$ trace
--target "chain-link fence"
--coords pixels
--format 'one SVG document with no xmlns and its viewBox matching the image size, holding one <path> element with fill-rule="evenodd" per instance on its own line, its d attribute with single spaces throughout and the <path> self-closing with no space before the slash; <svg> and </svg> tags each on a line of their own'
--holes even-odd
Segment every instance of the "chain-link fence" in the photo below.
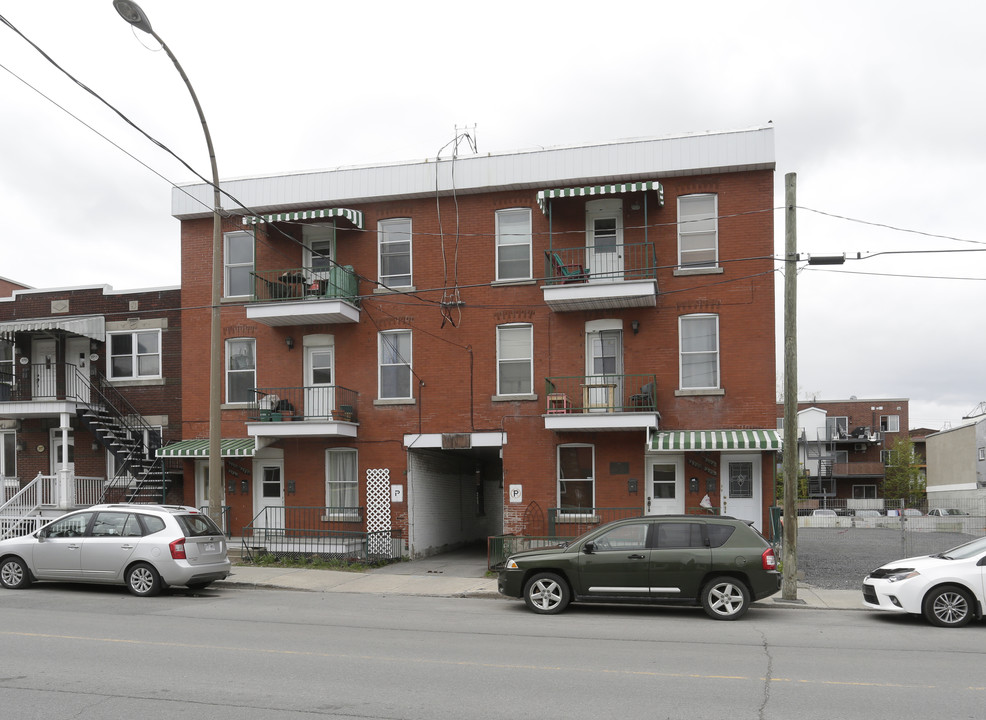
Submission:
<svg viewBox="0 0 986 720">
<path fill-rule="evenodd" d="M 807 584 L 827 588 L 858 588 L 866 574 L 875 568 L 898 559 L 937 553 L 986 535 L 986 501 L 949 499 L 946 504 L 932 500 L 921 506 L 906 507 L 898 501 L 858 500 L 798 501 L 798 577 Z M 782 538 L 780 527 L 781 508 L 772 509 L 773 538 Z"/>
</svg>

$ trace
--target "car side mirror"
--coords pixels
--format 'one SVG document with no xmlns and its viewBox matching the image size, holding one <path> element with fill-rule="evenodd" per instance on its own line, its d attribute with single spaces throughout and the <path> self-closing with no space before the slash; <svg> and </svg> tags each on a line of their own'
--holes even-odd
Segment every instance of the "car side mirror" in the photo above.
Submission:
<svg viewBox="0 0 986 720">
<path fill-rule="evenodd" d="M 582 551 L 587 554 L 591 554 L 594 552 L 595 546 L 593 542 L 589 541 L 583 545 Z"/>
</svg>

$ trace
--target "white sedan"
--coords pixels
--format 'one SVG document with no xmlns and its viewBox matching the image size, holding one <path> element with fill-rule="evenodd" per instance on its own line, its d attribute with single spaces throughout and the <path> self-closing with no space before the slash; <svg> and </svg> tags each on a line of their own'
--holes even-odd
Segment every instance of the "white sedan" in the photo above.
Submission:
<svg viewBox="0 0 986 720">
<path fill-rule="evenodd" d="M 981 619 L 984 605 L 984 566 L 986 562 L 986 538 L 980 538 L 938 554 L 902 559 L 880 567 L 865 577 L 863 583 L 863 603 L 868 608 L 901 613 L 922 614 L 930 623 L 942 627 L 962 627 L 974 618 Z"/>
</svg>

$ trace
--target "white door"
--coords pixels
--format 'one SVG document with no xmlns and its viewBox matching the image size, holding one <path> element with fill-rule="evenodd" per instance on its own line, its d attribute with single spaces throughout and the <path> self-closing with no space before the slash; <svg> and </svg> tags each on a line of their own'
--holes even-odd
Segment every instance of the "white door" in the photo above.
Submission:
<svg viewBox="0 0 986 720">
<path fill-rule="evenodd" d="M 303 255 L 306 272 L 311 287 L 315 289 L 315 294 L 324 295 L 329 289 L 333 263 L 335 227 L 331 225 L 303 225 L 303 233 L 304 251 Z"/>
<path fill-rule="evenodd" d="M 50 432 L 50 442 L 51 452 L 50 454 L 51 474 L 55 475 L 62 469 L 63 455 L 63 439 L 61 431 L 53 428 Z M 69 433 L 68 442 L 67 469 L 74 474 L 74 436 Z"/>
<path fill-rule="evenodd" d="M 721 506 L 722 514 L 753 522 L 758 531 L 762 528 L 761 491 L 761 457 L 757 454 L 746 454 L 728 455 L 724 454 L 721 459 L 722 475 L 720 480 Z"/>
<path fill-rule="evenodd" d="M 622 200 L 616 199 L 589 201 L 586 206 L 587 222 L 586 234 L 587 248 L 587 263 L 590 282 L 612 282 L 622 280 L 624 267 L 623 224 Z"/>
<path fill-rule="evenodd" d="M 55 339 L 38 339 L 33 342 L 32 351 L 32 399 L 55 398 L 57 381 L 56 344 Z"/>
<path fill-rule="evenodd" d="M 76 337 L 66 340 L 66 392 L 68 397 L 73 397 L 82 402 L 90 402 L 90 390 L 89 379 L 90 375 L 89 356 L 89 339 L 85 337 Z"/>
<path fill-rule="evenodd" d="M 305 406 L 304 413 L 306 418 L 330 418 L 334 407 L 333 364 L 333 355 L 332 348 L 326 347 L 310 347 L 306 349 L 305 362 Z"/>
<path fill-rule="evenodd" d="M 253 461 L 254 527 L 258 529 L 275 530 L 284 528 L 284 496 L 283 459 L 263 459 Z"/>
<path fill-rule="evenodd" d="M 645 512 L 650 515 L 661 514 L 685 514 L 685 508 L 684 465 L 682 457 L 657 457 L 648 459 L 646 465 L 646 476 L 644 492 L 645 496 Z"/>
<path fill-rule="evenodd" d="M 588 412 L 612 412 L 623 407 L 623 378 L 622 331 L 618 330 L 603 330 L 586 332 L 587 344 L 586 356 L 587 360 L 586 376 L 583 391 L 583 404 Z"/>
</svg>

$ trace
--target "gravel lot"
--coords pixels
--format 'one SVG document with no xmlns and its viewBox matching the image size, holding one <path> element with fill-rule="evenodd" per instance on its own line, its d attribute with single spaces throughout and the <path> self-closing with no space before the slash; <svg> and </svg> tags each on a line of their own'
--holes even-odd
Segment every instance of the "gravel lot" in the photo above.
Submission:
<svg viewBox="0 0 986 720">
<path fill-rule="evenodd" d="M 866 573 L 884 564 L 901 558 L 937 553 L 971 540 L 977 536 L 954 532 L 906 532 L 882 528 L 802 528 L 798 532 L 798 566 L 800 582 L 816 587 L 828 589 L 859 589 Z"/>
</svg>

